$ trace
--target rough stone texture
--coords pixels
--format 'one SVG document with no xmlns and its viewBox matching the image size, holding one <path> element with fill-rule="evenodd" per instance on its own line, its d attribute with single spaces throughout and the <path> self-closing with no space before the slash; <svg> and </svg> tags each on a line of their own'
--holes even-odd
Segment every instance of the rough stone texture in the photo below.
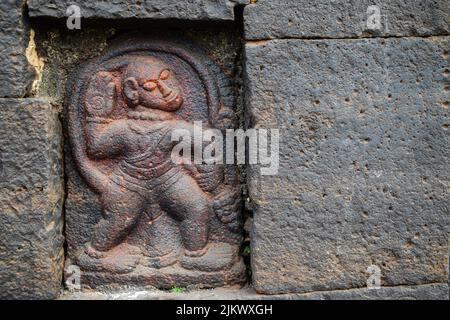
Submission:
<svg viewBox="0 0 450 320">
<path fill-rule="evenodd" d="M 79 6 L 81 10 L 81 14 L 83 18 L 95 18 L 118 19 L 128 18 L 151 19 L 203 20 L 210 21 L 227 21 L 234 20 L 234 6 L 249 2 L 245 0 L 198 0 L 193 1 L 165 0 L 158 0 L 142 1 L 138 0 L 126 1 L 115 1 L 111 3 L 107 3 L 104 1 L 58 1 L 36 0 L 30 0 L 28 3 L 30 17 L 52 17 L 61 18 L 67 16 L 66 11 L 70 5 L 75 4 Z"/>
<path fill-rule="evenodd" d="M 63 198 L 61 134 L 61 129 L 57 114 L 46 101 L 34 99 L 0 99 L 0 264 L 0 299 L 36 299 L 55 298 L 59 292 L 62 276 L 63 255 L 62 218 L 62 202 Z"/>
<path fill-rule="evenodd" d="M 383 0 L 379 1 L 363 0 L 258 0 L 255 4 L 251 4 L 245 7 L 244 13 L 245 35 L 246 39 L 251 40 L 295 37 L 300 38 L 334 38 L 384 36 L 415 36 L 446 35 L 450 34 L 450 2 L 446 0 L 425 1 L 417 0 Z M 381 16 L 381 28 L 377 30 L 370 30 L 367 26 L 367 20 L 373 11 L 367 12 L 367 7 L 375 4 L 379 6 Z"/>
<path fill-rule="evenodd" d="M 0 98 L 9 97 L 23 97 L 29 90 L 34 77 L 34 73 L 32 69 L 29 65 L 25 53 L 26 49 L 30 39 L 28 27 L 22 16 L 23 0 L 9 0 L 0 2 L 0 56 L 2 57 L 0 60 Z"/>
<path fill-rule="evenodd" d="M 386 286 L 406 285 L 447 282 L 448 272 L 449 232 L 448 185 L 450 168 L 449 163 L 448 109 L 450 97 L 449 37 L 343 40 L 280 40 L 253 42 L 246 45 L 246 74 L 247 106 L 253 127 L 280 128 L 280 167 L 278 175 L 260 177 L 258 167 L 250 167 L 248 181 L 254 208 L 254 222 L 252 236 L 252 260 L 253 284 L 258 292 L 270 294 L 365 287 L 369 274 L 365 272 L 370 265 L 381 267 L 381 285 Z"/>
<path fill-rule="evenodd" d="M 241 288 L 220 288 L 205 290 L 199 290 L 187 291 L 180 293 L 174 293 L 156 290 L 150 291 L 124 291 L 111 293 L 99 292 L 68 292 L 59 298 L 62 300 L 157 300 L 163 299 L 168 300 L 400 300 L 448 300 L 448 288 L 447 284 L 432 284 L 428 285 L 388 287 L 383 287 L 378 290 L 364 288 L 360 289 L 316 292 L 301 294 L 264 295 L 258 294 L 251 287 Z"/>
</svg>

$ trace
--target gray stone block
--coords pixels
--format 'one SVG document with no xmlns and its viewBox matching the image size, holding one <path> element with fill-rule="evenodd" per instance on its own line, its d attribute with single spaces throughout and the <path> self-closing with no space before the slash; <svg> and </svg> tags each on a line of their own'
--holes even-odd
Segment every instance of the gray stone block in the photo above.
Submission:
<svg viewBox="0 0 450 320">
<path fill-rule="evenodd" d="M 22 15 L 24 1 L 20 0 L 9 0 L 0 2 L 0 56 L 2 57 L 0 60 L 0 98 L 9 97 L 22 97 L 26 95 L 30 89 L 34 76 L 34 71 L 29 65 L 25 53 L 27 47 L 30 40 L 29 28 Z"/>
<path fill-rule="evenodd" d="M 447 284 L 441 284 L 438 283 L 434 284 L 411 286 L 405 286 L 383 287 L 379 289 L 370 289 L 366 288 L 346 290 L 342 290 L 319 292 L 304 294 L 293 295 L 293 298 L 301 299 L 324 300 L 448 300 L 449 294 L 449 289 Z"/>
<path fill-rule="evenodd" d="M 333 1 L 325 0 L 259 0 L 245 7 L 244 13 L 245 35 L 246 39 L 250 40 L 284 38 L 338 38 L 384 36 L 415 36 L 446 35 L 450 34 L 450 2 L 446 0 L 429 1 L 413 0 L 383 0 L 374 2 L 370 0 L 337 0 Z M 377 12 L 367 8 L 372 5 L 378 5 L 380 18 L 376 16 Z"/>
<path fill-rule="evenodd" d="M 0 264 L 0 299 L 43 299 L 56 297 L 59 292 L 62 279 L 62 271 L 64 255 L 62 229 L 63 225 L 62 212 L 63 192 L 64 188 L 62 174 L 62 148 L 61 129 L 57 114 L 48 102 L 35 99 L 0 99 Z"/>
<path fill-rule="evenodd" d="M 148 18 L 155 19 L 200 20 L 213 21 L 230 21 L 234 20 L 234 5 L 247 3 L 247 0 L 197 0 L 193 1 L 163 0 L 139 1 L 140 0 L 107 2 L 103 1 L 60 1 L 32 0 L 28 2 L 30 17 L 51 17 L 62 18 L 67 16 L 66 11 L 70 5 L 75 4 L 80 7 L 82 18 L 99 18 L 114 19 L 133 18 L 144 19 Z"/>
<path fill-rule="evenodd" d="M 248 43 L 245 48 L 245 62 L 248 117 L 255 127 L 280 128 L 280 166 L 278 175 L 261 176 L 258 167 L 251 167 L 248 173 L 249 192 L 254 205 L 254 222 L 252 234 L 252 260 L 253 284 L 258 292 L 270 294 L 356 288 L 365 287 L 370 274 L 366 270 L 372 264 L 381 268 L 381 286 L 410 285 L 447 282 L 448 271 L 449 233 L 448 183 L 450 176 L 449 160 L 448 107 L 450 98 L 449 37 L 426 38 L 342 40 L 275 40 Z"/>
</svg>

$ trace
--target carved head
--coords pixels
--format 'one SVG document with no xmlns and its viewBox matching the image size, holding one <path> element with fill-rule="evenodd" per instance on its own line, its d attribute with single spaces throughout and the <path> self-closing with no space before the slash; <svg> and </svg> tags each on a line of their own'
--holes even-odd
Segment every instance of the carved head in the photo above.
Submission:
<svg viewBox="0 0 450 320">
<path fill-rule="evenodd" d="M 182 92 L 179 84 L 173 72 L 159 59 L 151 57 L 135 57 L 126 68 L 123 75 L 123 81 L 122 83 L 124 96 L 129 106 L 134 107 L 138 105 L 148 108 L 159 109 L 165 111 L 174 111 L 180 108 L 183 101 Z"/>
</svg>

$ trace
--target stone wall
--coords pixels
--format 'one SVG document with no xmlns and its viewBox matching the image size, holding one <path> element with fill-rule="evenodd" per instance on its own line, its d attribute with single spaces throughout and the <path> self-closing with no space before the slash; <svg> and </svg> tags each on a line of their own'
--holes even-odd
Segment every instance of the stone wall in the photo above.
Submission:
<svg viewBox="0 0 450 320">
<path fill-rule="evenodd" d="M 244 11 L 245 36 L 246 106 L 253 126 L 281 128 L 279 174 L 274 176 L 260 176 L 258 170 L 250 170 L 248 182 L 254 209 L 254 222 L 252 236 L 252 258 L 253 284 L 258 292 L 267 294 L 324 290 L 337 290 L 364 287 L 369 275 L 367 268 L 372 265 L 381 270 L 381 286 L 415 285 L 446 282 L 448 278 L 448 246 L 449 224 L 448 197 L 448 176 L 449 32 L 449 1 L 381 1 L 379 7 L 381 16 L 380 28 L 374 31 L 367 28 L 369 1 L 261 1 L 247 6 Z"/>
<path fill-rule="evenodd" d="M 450 4 L 447 0 L 425 1 L 378 1 L 375 8 L 372 1 L 251 0 L 195 1 L 78 1 L 82 14 L 82 30 L 66 29 L 66 11 L 72 1 L 11 0 L 0 3 L 0 51 L 2 55 L 0 77 L 0 298 L 56 298 L 65 290 L 62 279 L 64 259 L 63 212 L 79 196 L 85 201 L 94 197 L 82 193 L 82 182 L 78 176 L 68 182 L 63 175 L 74 170 L 64 132 L 63 109 L 66 82 L 74 68 L 85 60 L 99 55 L 112 39 L 126 32 L 168 28 L 182 30 L 208 49 L 208 53 L 236 82 L 236 90 L 243 98 L 241 124 L 249 128 L 280 129 L 279 169 L 277 175 L 261 175 L 260 166 L 249 164 L 243 177 L 248 233 L 251 276 L 247 289 L 232 292 L 237 297 L 255 299 L 271 298 L 350 299 L 448 298 L 449 232 L 449 164 L 448 107 L 450 103 L 449 24 Z M 366 289 L 368 284 L 379 271 L 381 289 Z M 79 191 L 64 204 L 66 188 Z M 86 210 L 98 210 L 95 203 Z"/>
<path fill-rule="evenodd" d="M 35 298 L 47 299 L 57 297 L 61 289 L 62 268 L 64 259 L 62 228 L 63 230 L 62 209 L 64 190 L 62 163 L 62 132 L 57 110 L 45 99 L 29 97 L 34 79 L 35 69 L 32 64 L 36 63 L 33 39 L 31 35 L 28 22 L 23 14 L 25 9 L 23 1 L 5 1 L 0 4 L 0 49 L 2 54 L 0 74 L 0 243 L 0 299 Z"/>
<path fill-rule="evenodd" d="M 448 263 L 448 214 L 446 206 L 448 171 L 445 164 L 448 158 L 446 125 L 444 60 L 441 56 L 450 43 L 446 38 L 417 39 L 332 40 L 275 40 L 262 44 L 247 44 L 246 51 L 248 83 L 251 87 L 247 105 L 256 126 L 285 127 L 280 144 L 280 170 L 277 176 L 263 177 L 251 174 L 251 195 L 255 205 L 253 238 L 255 286 L 265 292 L 354 288 L 364 286 L 367 278 L 366 270 L 369 265 L 380 266 L 384 285 L 417 284 L 443 282 L 447 279 L 446 267 Z"/>
</svg>

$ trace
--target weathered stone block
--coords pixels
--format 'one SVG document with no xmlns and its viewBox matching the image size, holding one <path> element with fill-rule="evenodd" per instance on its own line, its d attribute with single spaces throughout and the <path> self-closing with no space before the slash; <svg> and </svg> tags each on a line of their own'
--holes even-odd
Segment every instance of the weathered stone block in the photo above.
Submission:
<svg viewBox="0 0 450 320">
<path fill-rule="evenodd" d="M 57 114 L 49 103 L 35 99 L 0 99 L 0 264 L 0 299 L 36 299 L 55 298 L 59 291 L 62 278 L 63 254 L 62 217 L 63 186 L 62 171 L 61 129 Z"/>
<path fill-rule="evenodd" d="M 448 282 L 449 216 L 448 206 L 449 154 L 448 115 L 450 75 L 448 59 L 449 37 L 428 38 L 343 40 L 278 40 L 248 43 L 246 47 L 247 101 L 249 116 L 255 127 L 280 128 L 280 168 L 277 176 L 260 176 L 258 167 L 250 168 L 248 178 L 250 195 L 254 204 L 254 221 L 252 239 L 252 259 L 253 281 L 257 292 L 270 294 L 365 287 L 369 275 L 367 268 L 373 264 L 381 269 L 381 286 L 390 286 Z"/>
<path fill-rule="evenodd" d="M 161 0 L 141 1 L 137 0 L 129 1 L 116 1 L 108 3 L 104 1 L 78 1 L 75 3 L 72 1 L 59 1 L 31 0 L 29 3 L 29 13 L 31 17 L 52 17 L 61 18 L 67 16 L 66 12 L 68 7 L 73 4 L 79 5 L 82 18 L 101 18 L 112 19 L 135 18 L 144 19 L 148 18 L 155 19 L 200 20 L 221 21 L 230 21 L 234 20 L 234 5 L 247 3 L 247 0 L 221 0 L 223 1 L 209 0 L 181 1 L 175 0 Z"/>
<path fill-rule="evenodd" d="M 24 97 L 31 87 L 34 76 L 33 70 L 29 65 L 25 54 L 30 38 L 28 27 L 22 15 L 24 1 L 20 0 L 9 0 L 0 2 L 0 56 L 2 57 L 0 60 L 0 98 L 9 97 Z"/>
<path fill-rule="evenodd" d="M 450 2 L 446 0 L 431 1 L 409 0 L 384 0 L 375 2 L 368 0 L 338 0 L 334 1 L 324 0 L 289 0 L 285 1 L 269 0 L 258 0 L 255 4 L 251 4 L 245 7 L 244 13 L 245 35 L 246 39 L 251 40 L 295 37 L 300 38 L 332 38 L 355 37 L 388 36 L 415 36 L 446 35 L 450 34 L 450 26 L 448 22 L 450 17 Z M 377 4 L 379 10 L 369 7 Z"/>
</svg>

